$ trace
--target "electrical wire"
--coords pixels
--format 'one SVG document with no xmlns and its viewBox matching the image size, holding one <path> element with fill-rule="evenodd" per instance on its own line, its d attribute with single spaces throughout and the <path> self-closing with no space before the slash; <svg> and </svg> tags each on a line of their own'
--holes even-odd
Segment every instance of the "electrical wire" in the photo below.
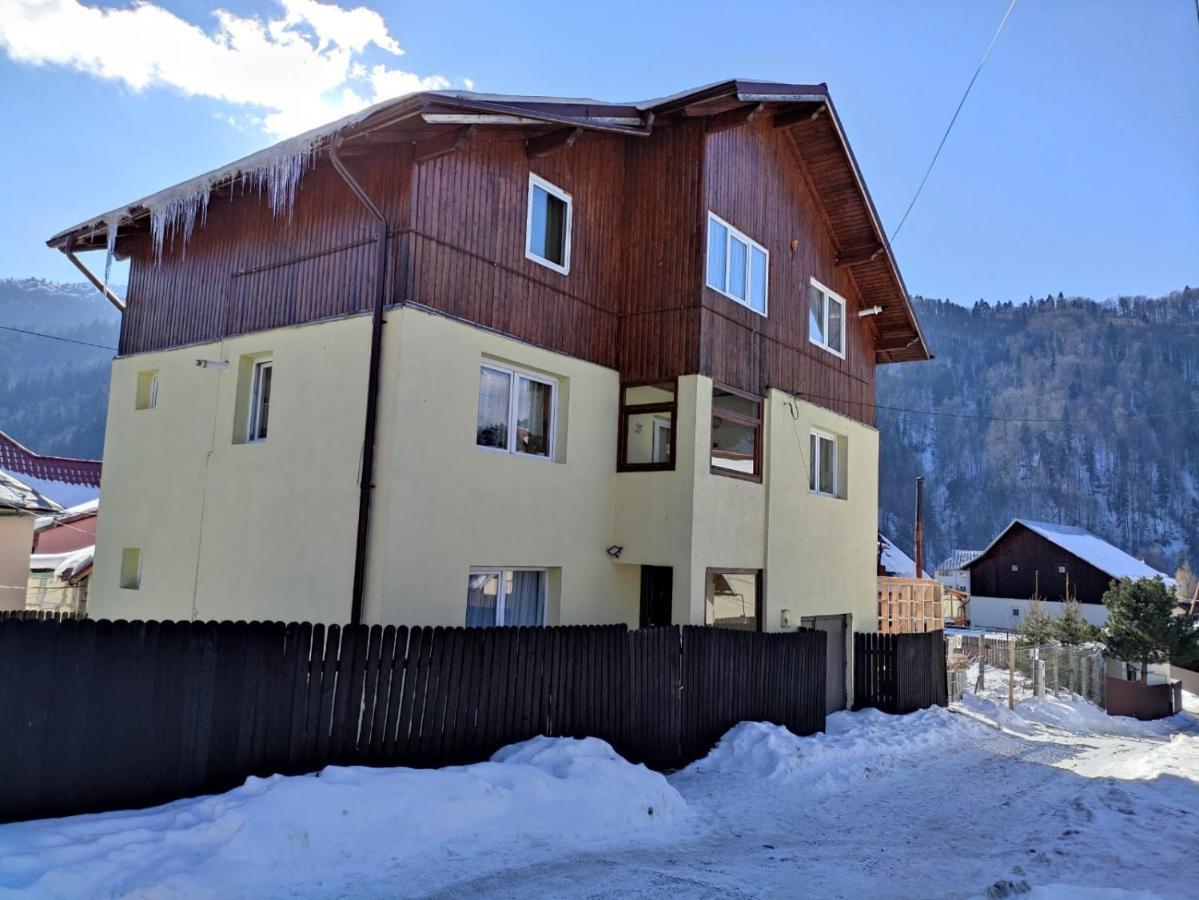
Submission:
<svg viewBox="0 0 1199 900">
<path fill-rule="evenodd" d="M 923 190 L 953 127 L 979 75 L 1018 0 L 1011 0 L 976 69 L 965 90 L 915 193 L 900 221 L 890 236 L 890 241 L 894 242 Z"/>
<path fill-rule="evenodd" d="M 112 346 L 74 339 L 56 335 L 4 325 L 0 325 L 0 330 L 8 331 L 30 336 L 35 336 L 70 343 L 114 351 L 118 349 Z"/>
</svg>

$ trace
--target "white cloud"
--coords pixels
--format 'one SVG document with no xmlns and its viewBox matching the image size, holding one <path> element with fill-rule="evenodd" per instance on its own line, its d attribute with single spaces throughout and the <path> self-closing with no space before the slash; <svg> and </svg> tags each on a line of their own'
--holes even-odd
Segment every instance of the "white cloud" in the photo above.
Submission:
<svg viewBox="0 0 1199 900">
<path fill-rule="evenodd" d="M 248 118 L 269 134 L 281 137 L 295 134 L 387 98 L 414 91 L 449 87 L 449 81 L 441 75 L 422 76 L 380 64 L 367 65 L 362 56 L 371 48 L 397 57 L 403 53 L 380 14 L 366 7 L 347 8 L 314 0 L 283 0 L 279 18 L 242 17 L 223 10 L 215 10 L 216 27 L 207 31 L 150 2 L 137 2 L 127 8 L 102 9 L 71 0 L 0 0 L 0 46 L 14 61 L 38 65 L 61 65 L 105 79 L 119 81 L 138 91 L 161 85 L 255 110 Z"/>
</svg>

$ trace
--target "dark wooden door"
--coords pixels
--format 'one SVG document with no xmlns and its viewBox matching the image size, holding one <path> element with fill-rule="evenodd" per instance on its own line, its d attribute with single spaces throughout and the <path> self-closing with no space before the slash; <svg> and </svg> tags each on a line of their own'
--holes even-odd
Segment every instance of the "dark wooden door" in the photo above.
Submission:
<svg viewBox="0 0 1199 900">
<path fill-rule="evenodd" d="M 826 714 L 846 708 L 847 703 L 846 680 L 846 643 L 847 617 L 843 615 L 804 618 L 801 624 L 806 627 L 826 632 L 827 637 L 826 664 Z"/>
<path fill-rule="evenodd" d="M 672 567 L 642 565 L 641 570 L 641 598 L 640 627 L 645 628 L 671 625 L 673 574 Z"/>
</svg>

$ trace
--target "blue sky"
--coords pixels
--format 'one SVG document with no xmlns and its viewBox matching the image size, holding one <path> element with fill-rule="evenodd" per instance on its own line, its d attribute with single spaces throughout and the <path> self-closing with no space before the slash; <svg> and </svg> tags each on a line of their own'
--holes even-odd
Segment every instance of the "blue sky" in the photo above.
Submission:
<svg viewBox="0 0 1199 900">
<path fill-rule="evenodd" d="M 535 2 L 374 5 L 374 12 L 308 0 L 226 3 L 221 20 L 203 3 L 158 0 L 140 7 L 61 0 L 0 0 L 0 101 L 11 130 L 0 148 L 0 275 L 78 280 L 75 270 L 42 242 L 65 226 L 241 156 L 386 93 L 421 85 L 473 86 L 482 91 L 642 99 L 733 76 L 829 84 L 881 216 L 889 230 L 896 226 L 1008 0 L 652 4 Z M 1125 294 L 1159 295 L 1199 281 L 1199 27 L 1193 0 L 1019 0 L 895 249 L 911 292 L 969 303 L 1059 292 L 1101 298 Z"/>
</svg>

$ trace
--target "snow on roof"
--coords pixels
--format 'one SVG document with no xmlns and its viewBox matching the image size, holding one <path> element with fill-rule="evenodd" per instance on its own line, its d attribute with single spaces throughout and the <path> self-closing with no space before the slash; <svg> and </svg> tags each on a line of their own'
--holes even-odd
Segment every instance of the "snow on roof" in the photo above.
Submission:
<svg viewBox="0 0 1199 900">
<path fill-rule="evenodd" d="M 889 576 L 914 578 L 916 568 L 914 560 L 901 551 L 887 536 L 879 531 L 878 538 L 881 550 L 880 561 L 884 570 Z M 928 577 L 926 572 L 920 577 Z"/>
<path fill-rule="evenodd" d="M 68 522 L 98 513 L 99 497 L 88 500 L 55 513 L 37 518 L 35 522 L 35 530 L 43 530 L 58 523 Z"/>
<path fill-rule="evenodd" d="M 980 555 L 982 551 L 959 549 L 954 549 L 948 557 L 937 566 L 937 570 L 954 570 L 963 568 Z"/>
<path fill-rule="evenodd" d="M 1175 584 L 1173 579 L 1104 540 L 1079 527 L 1024 519 L 1014 519 L 976 559 L 986 554 L 1014 525 L 1020 524 L 1042 537 L 1114 578 L 1129 578 L 1133 579 L 1161 577 L 1169 586 Z"/>
<path fill-rule="evenodd" d="M 61 509 L 61 504 L 41 493 L 29 484 L 5 472 L 0 469 L 0 511 L 13 510 L 28 512 L 55 512 Z"/>
</svg>

